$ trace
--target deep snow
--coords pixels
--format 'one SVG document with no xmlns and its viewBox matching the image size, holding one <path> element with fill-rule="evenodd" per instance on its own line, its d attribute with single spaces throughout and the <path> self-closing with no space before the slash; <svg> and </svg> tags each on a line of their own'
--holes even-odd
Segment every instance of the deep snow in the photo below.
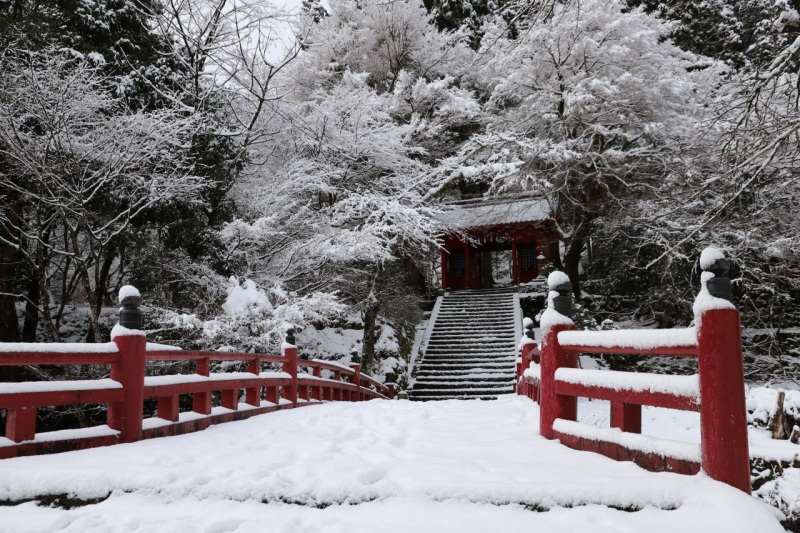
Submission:
<svg viewBox="0 0 800 533">
<path fill-rule="evenodd" d="M 111 496 L 103 502 L 68 510 L 38 507 L 34 501 L 0 508 L 0 528 L 3 532 L 72 531 L 290 531 L 496 531 L 527 527 L 532 531 L 765 532 L 782 531 L 772 507 L 701 475 L 695 476 L 647 472 L 630 463 L 616 462 L 596 454 L 574 451 L 537 435 L 538 408 L 527 398 L 511 396 L 496 401 L 396 402 L 338 403 L 281 412 L 212 427 L 200 433 L 71 453 L 0 461 L 0 500 L 20 500 L 48 494 L 67 493 L 83 499 Z M 644 417 L 645 432 L 667 432 L 675 439 L 695 440 L 693 413 L 677 413 L 669 419 L 648 410 Z M 579 408 L 582 422 L 601 422 L 608 407 L 601 402 L 583 402 Z M 609 507 L 642 509 L 632 513 Z"/>
</svg>

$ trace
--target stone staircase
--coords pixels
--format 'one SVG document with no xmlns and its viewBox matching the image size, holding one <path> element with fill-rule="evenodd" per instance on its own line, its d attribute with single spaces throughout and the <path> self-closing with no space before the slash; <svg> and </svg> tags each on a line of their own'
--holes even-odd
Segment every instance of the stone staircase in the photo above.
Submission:
<svg viewBox="0 0 800 533">
<path fill-rule="evenodd" d="M 496 399 L 499 395 L 512 393 L 514 389 L 517 330 L 515 323 L 517 316 L 514 294 L 511 289 L 491 289 L 485 290 L 448 292 L 443 297 L 428 340 L 423 346 L 414 370 L 415 381 L 409 395 L 409 399 L 418 401 L 456 399 Z"/>
</svg>

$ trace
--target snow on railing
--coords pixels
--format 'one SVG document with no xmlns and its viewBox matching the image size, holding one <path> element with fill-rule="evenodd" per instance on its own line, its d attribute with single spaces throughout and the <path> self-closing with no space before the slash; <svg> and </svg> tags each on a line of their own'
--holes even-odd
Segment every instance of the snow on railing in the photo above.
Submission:
<svg viewBox="0 0 800 533">
<path fill-rule="evenodd" d="M 6 410 L 5 438 L 0 438 L 0 459 L 18 456 L 58 452 L 198 431 L 212 425 L 288 408 L 317 404 L 323 401 L 363 401 L 377 398 L 392 399 L 395 390 L 362 373 L 358 364 L 347 367 L 332 362 L 298 360 L 293 329 L 288 329 L 281 355 L 183 350 L 168 346 L 148 343 L 141 329 L 140 295 L 134 288 L 124 293 L 119 323 L 112 332 L 112 342 L 98 345 L 84 344 L 38 344 L 0 343 L 0 366 L 44 365 L 110 365 L 110 379 L 41 382 L 0 383 L 0 410 Z M 35 433 L 38 407 L 83 404 L 108 404 L 107 425 L 63 432 Z M 195 373 L 152 376 L 145 377 L 145 367 L 148 362 L 194 362 Z M 210 373 L 212 361 L 246 363 L 247 371 Z M 157 409 L 155 418 L 143 419 L 143 403 L 148 398 L 156 398 Z M 180 412 L 180 400 L 183 395 L 191 396 L 191 412 Z M 281 372 L 262 371 L 262 364 L 281 364 Z M 221 406 L 211 408 L 213 393 L 220 393 Z M 309 369 L 313 374 L 298 373 L 299 368 Z M 322 378 L 322 370 L 330 372 L 331 378 Z M 238 401 L 244 389 L 244 403 Z"/>
<path fill-rule="evenodd" d="M 571 284 L 563 273 L 555 273 L 547 280 L 550 290 L 547 309 L 541 318 L 542 340 L 541 353 L 531 336 L 522 338 L 517 392 L 540 403 L 540 434 L 546 438 L 555 439 L 572 448 L 596 452 L 618 460 L 630 460 L 647 469 L 696 474 L 701 468 L 711 477 L 750 493 L 749 453 L 747 435 L 744 381 L 739 314 L 731 302 L 730 282 L 725 276 L 729 263 L 718 249 L 705 249 L 701 256 L 701 288 L 694 305 L 696 327 L 669 330 L 576 331 L 571 319 Z M 578 353 L 689 356 L 698 357 L 698 374 L 691 376 L 671 376 L 641 373 L 578 369 Z M 700 447 L 641 435 L 641 409 L 643 405 L 701 412 L 701 442 Z M 598 428 L 577 422 L 577 397 L 611 401 L 611 428 Z M 526 318 L 526 329 L 531 330 L 532 324 Z"/>
</svg>

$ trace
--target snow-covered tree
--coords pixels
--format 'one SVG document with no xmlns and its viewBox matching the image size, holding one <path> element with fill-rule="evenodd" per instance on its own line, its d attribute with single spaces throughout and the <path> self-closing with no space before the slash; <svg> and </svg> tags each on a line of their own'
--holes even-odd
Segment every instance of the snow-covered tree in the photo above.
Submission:
<svg viewBox="0 0 800 533">
<path fill-rule="evenodd" d="M 91 319 L 90 340 L 99 341 L 98 317 L 103 305 L 109 303 L 112 290 L 119 279 L 120 259 L 143 218 L 155 208 L 174 202 L 192 201 L 205 185 L 194 173 L 187 149 L 197 128 L 197 118 L 174 108 L 155 111 L 131 111 L 107 92 L 107 80 L 92 63 L 58 51 L 7 53 L 0 61 L 0 69 L 5 73 L 0 82 L 0 189 L 9 192 L 2 200 L 1 237 L 5 245 L 19 251 L 36 275 L 42 300 L 35 303 L 46 319 L 54 340 L 59 340 L 58 328 L 49 317 L 53 289 L 60 288 L 57 298 L 62 304 L 70 297 L 76 281 L 89 304 Z"/>
<path fill-rule="evenodd" d="M 686 173 L 702 144 L 700 124 L 705 117 L 708 87 L 716 81 L 717 68 L 714 63 L 678 49 L 667 38 L 671 27 L 640 9 L 629 10 L 618 0 L 590 0 L 558 3 L 545 16 L 535 17 L 518 39 L 509 38 L 500 24 L 486 30 L 483 66 L 479 78 L 491 95 L 486 109 L 496 115 L 486 133 L 474 137 L 461 152 L 462 167 L 454 174 L 491 182 L 493 192 L 506 193 L 536 189 L 550 197 L 559 213 L 560 229 L 565 246 L 564 267 L 579 294 L 579 262 L 586 243 L 600 224 L 607 224 L 630 207 L 633 198 L 657 189 L 668 178 Z"/>
</svg>

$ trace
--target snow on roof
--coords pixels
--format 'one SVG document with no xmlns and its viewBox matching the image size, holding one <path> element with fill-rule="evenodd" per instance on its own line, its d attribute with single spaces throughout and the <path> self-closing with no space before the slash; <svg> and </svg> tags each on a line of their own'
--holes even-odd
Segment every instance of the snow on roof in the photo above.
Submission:
<svg viewBox="0 0 800 533">
<path fill-rule="evenodd" d="M 449 226 L 461 229 L 475 227 L 482 227 L 513 223 L 545 221 L 551 219 L 552 208 L 546 198 L 511 199 L 490 201 L 480 200 L 459 203 L 437 218 Z"/>
</svg>

